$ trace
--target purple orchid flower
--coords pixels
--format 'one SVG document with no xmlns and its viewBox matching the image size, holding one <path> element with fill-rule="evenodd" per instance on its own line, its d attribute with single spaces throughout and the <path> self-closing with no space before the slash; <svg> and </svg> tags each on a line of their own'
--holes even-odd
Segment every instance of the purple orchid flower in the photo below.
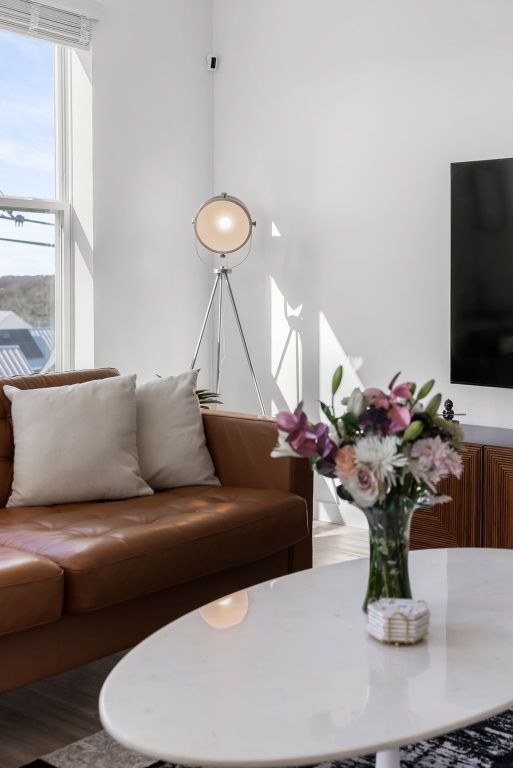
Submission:
<svg viewBox="0 0 513 768">
<path fill-rule="evenodd" d="M 306 429 L 308 425 L 307 417 L 303 410 L 303 403 L 300 402 L 293 413 L 286 411 L 278 413 L 276 417 L 276 421 L 279 429 L 284 432 L 292 435 L 294 432 Z"/>
<path fill-rule="evenodd" d="M 329 429 L 327 425 L 323 423 L 319 423 L 314 428 L 318 436 L 317 441 L 317 445 L 319 456 L 324 459 L 334 454 L 337 447 L 333 440 L 329 437 Z"/>
<path fill-rule="evenodd" d="M 310 458 L 318 455 L 321 458 L 326 458 L 335 450 L 336 446 L 329 436 L 329 429 L 326 424 L 320 423 L 313 425 L 309 424 L 307 417 L 303 410 L 303 404 L 299 403 L 294 412 L 281 412 L 275 417 L 279 429 L 287 434 L 286 442 L 290 445 L 294 452 L 303 457 Z"/>
</svg>

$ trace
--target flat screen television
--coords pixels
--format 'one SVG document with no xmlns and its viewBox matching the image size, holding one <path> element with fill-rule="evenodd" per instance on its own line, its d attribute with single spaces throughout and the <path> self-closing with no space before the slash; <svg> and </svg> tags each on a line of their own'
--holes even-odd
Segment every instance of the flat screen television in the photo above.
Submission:
<svg viewBox="0 0 513 768">
<path fill-rule="evenodd" d="M 513 387 L 513 159 L 491 160 L 454 163 L 451 167 L 451 381 L 456 383 L 500 387 Z"/>
</svg>

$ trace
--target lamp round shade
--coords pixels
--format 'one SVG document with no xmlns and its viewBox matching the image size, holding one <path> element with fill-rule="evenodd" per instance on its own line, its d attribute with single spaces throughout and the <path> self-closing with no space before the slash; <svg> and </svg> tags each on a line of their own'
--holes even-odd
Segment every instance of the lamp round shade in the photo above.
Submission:
<svg viewBox="0 0 513 768">
<path fill-rule="evenodd" d="M 220 599 L 204 606 L 199 609 L 198 613 L 205 622 L 207 624 L 215 629 L 221 630 L 228 629 L 242 623 L 245 619 L 249 609 L 249 598 L 247 590 L 243 590 Z"/>
<path fill-rule="evenodd" d="M 238 250 L 244 246 L 250 238 L 253 225 L 250 214 L 246 206 L 237 198 L 225 195 L 212 197 L 200 208 L 193 222 L 196 235 L 201 244 L 210 251 L 221 254 L 231 253 Z"/>
</svg>

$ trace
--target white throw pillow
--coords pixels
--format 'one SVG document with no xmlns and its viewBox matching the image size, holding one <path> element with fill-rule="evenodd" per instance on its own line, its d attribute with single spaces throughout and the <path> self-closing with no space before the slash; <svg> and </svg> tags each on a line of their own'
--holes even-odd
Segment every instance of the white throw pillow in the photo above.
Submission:
<svg viewBox="0 0 513 768">
<path fill-rule="evenodd" d="M 174 377 L 162 378 L 138 386 L 136 391 L 137 399 L 137 435 L 141 475 L 154 490 L 163 490 L 182 486 L 205 485 L 220 485 L 206 443 L 200 407 L 195 391 L 197 371 L 189 371 Z"/>
<path fill-rule="evenodd" d="M 7 507 L 59 504 L 107 499 L 119 499 L 154 494 L 141 476 L 137 456 L 135 375 L 113 377 L 78 384 L 27 390 L 22 390 L 12 386 L 4 386 L 4 392 L 11 401 L 15 450 L 13 484 Z"/>
</svg>

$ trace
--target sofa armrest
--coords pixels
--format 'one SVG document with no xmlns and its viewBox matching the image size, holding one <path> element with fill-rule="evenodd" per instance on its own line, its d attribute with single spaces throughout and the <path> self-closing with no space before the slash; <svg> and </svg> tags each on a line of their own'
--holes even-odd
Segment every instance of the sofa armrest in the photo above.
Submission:
<svg viewBox="0 0 513 768">
<path fill-rule="evenodd" d="M 313 478 L 307 460 L 290 457 L 271 458 L 271 452 L 276 444 L 278 435 L 275 420 L 251 415 L 202 410 L 203 422 L 208 446 L 219 478 L 222 484 L 228 486 L 262 488 L 290 491 L 308 500 L 312 498 Z"/>
<path fill-rule="evenodd" d="M 305 499 L 308 512 L 309 538 L 295 546 L 292 555 L 294 562 L 290 565 L 293 571 L 311 567 L 312 557 L 313 474 L 306 459 L 288 457 L 272 458 L 270 454 L 277 441 L 277 429 L 275 421 L 271 419 L 243 414 L 203 410 L 202 414 L 207 444 L 214 463 L 217 475 L 224 486 L 283 490 L 293 493 Z"/>
</svg>

